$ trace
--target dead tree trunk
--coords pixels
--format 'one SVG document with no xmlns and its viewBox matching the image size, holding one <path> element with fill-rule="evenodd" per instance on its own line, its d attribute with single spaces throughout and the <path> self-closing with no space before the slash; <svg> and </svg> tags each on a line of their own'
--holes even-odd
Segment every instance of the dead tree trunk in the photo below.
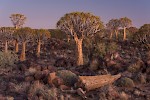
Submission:
<svg viewBox="0 0 150 100">
<path fill-rule="evenodd" d="M 87 91 L 102 87 L 102 86 L 113 83 L 114 81 L 121 77 L 121 74 L 117 74 L 119 75 L 112 75 L 114 76 L 110 75 L 106 75 L 92 76 L 79 76 L 79 83 L 77 84 L 81 85 L 81 87 L 85 88 Z"/>
</svg>

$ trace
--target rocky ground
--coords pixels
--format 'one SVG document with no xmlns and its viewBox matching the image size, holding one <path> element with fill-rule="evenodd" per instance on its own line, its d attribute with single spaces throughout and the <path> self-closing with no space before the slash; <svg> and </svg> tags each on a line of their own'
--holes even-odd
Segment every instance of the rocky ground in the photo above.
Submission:
<svg viewBox="0 0 150 100">
<path fill-rule="evenodd" d="M 103 60 L 94 57 L 90 63 L 81 67 L 77 67 L 75 61 L 75 54 L 74 50 L 75 50 L 74 46 L 70 45 L 63 41 L 55 39 L 51 39 L 47 44 L 42 46 L 42 50 L 41 57 L 37 58 L 34 53 L 34 45 L 32 46 L 29 45 L 27 53 L 27 60 L 23 62 L 18 62 L 15 67 L 6 69 L 0 69 L 0 100 L 85 100 L 83 99 L 90 100 L 150 100 L 150 53 L 136 47 L 132 44 L 128 42 L 118 42 L 119 47 L 117 51 L 116 51 L 111 54 L 106 55 Z M 78 76 L 88 76 L 105 75 L 109 74 L 113 75 L 121 73 L 121 77 L 113 83 L 90 91 L 86 91 L 85 89 L 76 87 L 76 83 L 78 80 Z"/>
</svg>

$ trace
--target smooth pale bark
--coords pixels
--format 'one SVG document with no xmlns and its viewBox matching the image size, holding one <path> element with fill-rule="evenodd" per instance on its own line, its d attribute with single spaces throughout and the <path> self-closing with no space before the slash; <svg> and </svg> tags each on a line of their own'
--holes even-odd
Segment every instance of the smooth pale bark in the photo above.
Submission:
<svg viewBox="0 0 150 100">
<path fill-rule="evenodd" d="M 111 31 L 110 36 L 109 38 L 112 39 L 113 33 Z"/>
<path fill-rule="evenodd" d="M 118 32 L 119 31 L 115 30 L 116 38 L 118 38 Z"/>
<path fill-rule="evenodd" d="M 77 65 L 79 66 L 83 65 L 83 58 L 82 45 L 83 39 L 75 39 L 77 52 Z"/>
<path fill-rule="evenodd" d="M 18 53 L 19 49 L 19 45 L 17 39 L 15 42 L 15 52 Z"/>
<path fill-rule="evenodd" d="M 123 40 L 126 40 L 126 27 L 124 27 L 124 35 Z"/>
<path fill-rule="evenodd" d="M 41 49 L 41 41 L 39 39 L 37 47 L 37 57 L 41 56 L 40 55 Z"/>
<path fill-rule="evenodd" d="M 22 51 L 20 57 L 20 61 L 22 61 L 26 60 L 26 56 L 25 52 L 26 48 L 26 42 L 23 42 L 22 45 Z"/>
<path fill-rule="evenodd" d="M 8 41 L 5 41 L 5 53 L 9 52 L 8 51 Z"/>
</svg>

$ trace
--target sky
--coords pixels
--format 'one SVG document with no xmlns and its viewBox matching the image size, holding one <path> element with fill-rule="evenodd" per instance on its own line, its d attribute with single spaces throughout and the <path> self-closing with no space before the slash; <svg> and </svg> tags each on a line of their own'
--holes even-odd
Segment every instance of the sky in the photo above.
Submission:
<svg viewBox="0 0 150 100">
<path fill-rule="evenodd" d="M 105 24 L 110 20 L 114 18 L 128 17 L 132 20 L 133 26 L 138 28 L 144 24 L 150 24 L 150 0 L 0 0 L 0 27 L 7 26 L 9 26 L 13 27 L 12 23 L 9 17 L 10 17 L 11 14 L 19 13 L 24 15 L 27 17 L 27 21 L 25 23 L 24 27 L 39 28 L 53 29 L 56 28 L 56 24 L 57 22 L 64 14 L 77 11 L 82 12 L 89 12 L 93 14 L 94 15 L 99 16 L 104 23 Z"/>
</svg>

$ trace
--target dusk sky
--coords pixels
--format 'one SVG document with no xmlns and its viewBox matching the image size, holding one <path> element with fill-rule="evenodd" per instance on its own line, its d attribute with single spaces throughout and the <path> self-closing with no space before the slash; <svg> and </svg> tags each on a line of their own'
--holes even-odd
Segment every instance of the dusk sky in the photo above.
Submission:
<svg viewBox="0 0 150 100">
<path fill-rule="evenodd" d="M 103 21 L 105 25 L 110 19 L 115 18 L 127 17 L 131 19 L 133 23 L 133 26 L 138 27 L 138 28 L 144 24 L 146 24 L 144 23 L 150 24 L 150 0 L 0 0 L 0 27 L 5 26 L 13 26 L 9 18 L 11 14 L 16 13 L 24 14 L 27 18 L 27 21 L 26 21 L 24 26 L 27 26 L 33 28 L 46 28 L 51 29 L 56 28 L 56 24 L 59 19 L 65 14 L 71 12 L 77 11 L 86 12 L 90 12 L 95 15 L 100 17 L 102 21 Z"/>
</svg>

